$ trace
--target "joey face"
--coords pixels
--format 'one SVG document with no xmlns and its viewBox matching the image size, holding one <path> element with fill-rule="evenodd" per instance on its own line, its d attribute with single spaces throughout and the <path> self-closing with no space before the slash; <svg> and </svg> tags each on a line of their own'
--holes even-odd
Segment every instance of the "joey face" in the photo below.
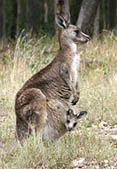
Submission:
<svg viewBox="0 0 117 169">
<path fill-rule="evenodd" d="M 85 111 L 81 111 L 78 116 L 75 114 L 74 115 L 74 111 L 71 109 L 70 109 L 66 112 L 66 116 L 65 125 L 67 130 L 69 131 L 73 130 L 76 126 L 79 120 L 83 119 L 87 114 L 87 112 Z"/>
<path fill-rule="evenodd" d="M 67 130 L 70 131 L 74 129 L 78 122 L 77 117 L 77 115 L 75 115 L 72 109 L 69 109 L 66 113 L 66 118 L 65 125 Z"/>
</svg>

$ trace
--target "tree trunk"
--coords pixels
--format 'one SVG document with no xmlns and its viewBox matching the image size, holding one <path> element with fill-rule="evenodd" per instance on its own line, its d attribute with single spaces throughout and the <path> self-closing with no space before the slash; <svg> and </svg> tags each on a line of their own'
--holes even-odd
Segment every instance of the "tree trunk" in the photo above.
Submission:
<svg viewBox="0 0 117 169">
<path fill-rule="evenodd" d="M 67 0 L 56 0 L 55 5 L 55 14 L 56 14 L 63 16 L 70 24 L 70 14 L 69 5 L 69 1 Z"/>
<path fill-rule="evenodd" d="M 44 22 L 47 23 L 48 21 L 48 7 L 47 0 L 44 0 L 44 13 L 45 11 L 44 16 Z"/>
<path fill-rule="evenodd" d="M 51 1 L 46 0 L 48 1 L 48 8 L 49 6 L 48 14 L 49 26 L 51 31 L 50 32 L 53 36 L 55 33 L 56 28 L 55 27 L 55 0 L 49 0 Z M 51 9 L 50 7 L 51 5 Z"/>
<path fill-rule="evenodd" d="M 90 35 L 92 35 L 94 31 L 94 21 L 96 16 L 97 10 L 99 4 L 99 0 L 92 0 L 94 1 L 90 0 L 83 0 L 80 12 L 79 17 L 77 21 L 77 26 L 79 26 L 82 30 L 84 32 Z"/>
<path fill-rule="evenodd" d="M 96 16 L 94 22 L 94 35 L 98 35 L 99 31 L 99 5 L 97 11 Z"/>
<path fill-rule="evenodd" d="M 5 6 L 5 0 L 0 0 L 0 39 L 3 38 L 5 38 L 5 8 L 4 10 Z"/>
<path fill-rule="evenodd" d="M 27 1 L 26 6 L 26 12 L 27 26 L 27 30 L 28 32 L 31 31 L 31 33 L 38 34 L 38 16 L 39 18 L 38 13 L 38 8 L 37 10 L 38 7 L 37 0 L 27 0 L 26 3 Z"/>
<path fill-rule="evenodd" d="M 18 0 L 17 1 L 17 34 L 18 36 L 25 27 L 26 16 L 25 11 L 26 13 L 25 6 L 26 8 L 25 1 L 19 0 Z"/>
<path fill-rule="evenodd" d="M 70 5 L 70 9 L 71 19 L 72 24 L 74 24 L 75 25 L 78 18 L 78 17 L 80 10 L 82 2 L 82 0 L 72 0 L 74 1 L 69 1 Z"/>
<path fill-rule="evenodd" d="M 12 13 L 13 17 L 12 20 L 11 33 L 11 37 L 13 40 L 16 36 L 17 28 L 17 2 L 18 1 L 14 0 L 12 2 Z"/>
<path fill-rule="evenodd" d="M 116 10 L 117 4 L 116 5 L 117 1 L 115 0 L 109 0 L 109 29 L 111 30 L 115 27 L 117 18 L 116 19 L 117 15 L 117 8 Z"/>
</svg>

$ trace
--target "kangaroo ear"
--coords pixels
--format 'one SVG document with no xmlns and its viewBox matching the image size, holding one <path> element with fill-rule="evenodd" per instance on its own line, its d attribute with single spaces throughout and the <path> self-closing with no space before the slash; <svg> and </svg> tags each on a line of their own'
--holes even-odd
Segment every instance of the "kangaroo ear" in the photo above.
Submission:
<svg viewBox="0 0 117 169">
<path fill-rule="evenodd" d="M 56 23 L 59 28 L 64 28 L 65 30 L 68 26 L 68 25 L 66 21 L 62 16 L 58 15 L 56 15 L 55 19 Z"/>
<path fill-rule="evenodd" d="M 77 117 L 78 120 L 82 120 L 87 114 L 87 112 L 85 111 L 81 111 Z"/>
</svg>

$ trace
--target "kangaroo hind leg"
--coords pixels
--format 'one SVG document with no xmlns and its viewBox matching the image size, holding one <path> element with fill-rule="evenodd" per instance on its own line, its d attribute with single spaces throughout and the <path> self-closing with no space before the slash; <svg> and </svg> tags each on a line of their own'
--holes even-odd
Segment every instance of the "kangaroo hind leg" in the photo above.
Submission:
<svg viewBox="0 0 117 169">
<path fill-rule="evenodd" d="M 39 89 L 31 88 L 33 89 L 28 89 L 22 93 L 19 97 L 20 98 L 15 98 L 17 99 L 16 104 L 16 130 L 18 139 L 21 142 L 26 134 L 29 133 L 30 129 L 35 135 L 42 129 L 45 122 L 46 116 L 46 98 L 44 94 Z"/>
</svg>

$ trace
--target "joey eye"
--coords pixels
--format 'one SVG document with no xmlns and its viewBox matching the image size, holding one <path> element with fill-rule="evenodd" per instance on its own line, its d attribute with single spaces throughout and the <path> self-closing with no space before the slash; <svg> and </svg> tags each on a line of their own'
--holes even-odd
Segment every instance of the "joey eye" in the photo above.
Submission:
<svg viewBox="0 0 117 169">
<path fill-rule="evenodd" d="M 70 120 L 67 120 L 67 123 L 70 123 Z"/>
<path fill-rule="evenodd" d="M 76 123 L 74 123 L 73 126 L 74 127 L 78 124 Z"/>
</svg>

